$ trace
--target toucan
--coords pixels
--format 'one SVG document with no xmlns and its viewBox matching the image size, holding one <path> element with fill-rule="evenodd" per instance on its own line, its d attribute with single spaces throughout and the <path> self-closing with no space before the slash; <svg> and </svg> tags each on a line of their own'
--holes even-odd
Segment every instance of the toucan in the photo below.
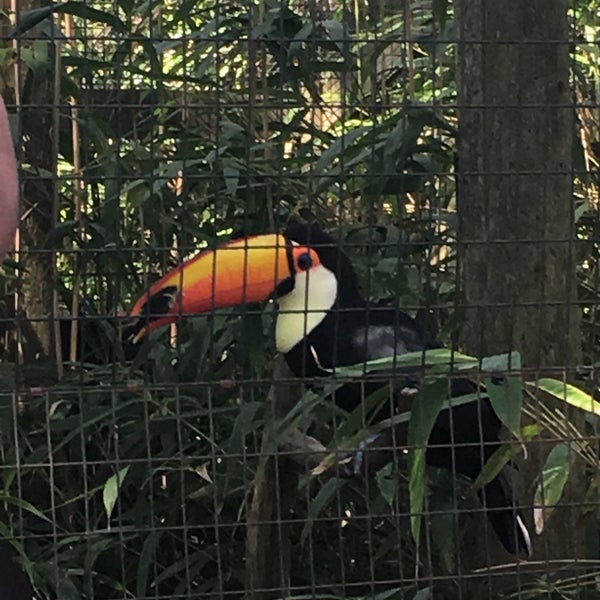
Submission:
<svg viewBox="0 0 600 600">
<path fill-rule="evenodd" d="M 166 274 L 138 299 L 131 311 L 134 322 L 134 340 L 138 340 L 148 333 L 185 315 L 205 313 L 221 308 L 274 299 L 278 306 L 275 334 L 276 348 L 282 353 L 294 374 L 309 381 L 333 376 L 335 368 L 435 347 L 412 317 L 404 311 L 368 302 L 361 294 L 357 275 L 349 258 L 335 241 L 316 224 L 291 223 L 283 234 L 262 234 L 229 241 L 213 250 L 203 251 Z M 499 436 L 501 422 L 484 396 L 479 401 L 455 406 L 440 413 L 429 438 L 426 459 L 428 464 L 449 469 L 475 480 L 487 460 L 500 445 Z M 515 499 L 507 472 L 503 471 L 479 491 L 479 495 L 494 530 L 505 549 L 512 554 L 531 554 L 530 537 Z M 334 401 L 344 409 L 353 410 L 365 395 L 360 385 L 349 383 L 336 392 Z M 478 391 L 475 383 L 465 378 L 452 380 L 449 394 L 457 396 Z M 413 381 L 399 393 L 411 393 L 414 388 Z"/>
</svg>

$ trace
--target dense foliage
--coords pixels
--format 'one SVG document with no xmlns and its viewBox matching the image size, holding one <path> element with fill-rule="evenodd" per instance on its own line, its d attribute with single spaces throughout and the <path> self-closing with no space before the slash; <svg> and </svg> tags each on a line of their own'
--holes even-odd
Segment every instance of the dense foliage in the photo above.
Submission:
<svg viewBox="0 0 600 600">
<path fill-rule="evenodd" d="M 461 316 L 456 310 L 455 51 L 452 3 L 445 0 L 380 3 L 285 4 L 276 0 L 205 2 L 201 1 L 91 0 L 46 6 L 35 1 L 18 19 L 13 46 L 0 49 L 4 80 L 19 88 L 19 105 L 47 113 L 58 127 L 28 142 L 56 157 L 50 169 L 36 162 L 25 143 L 21 146 L 22 177 L 52 191 L 53 213 L 47 230 L 37 230 L 30 248 L 52 254 L 57 294 L 47 300 L 60 327 L 51 331 L 57 339 L 40 353 L 28 352 L 27 316 L 13 311 L 13 295 L 35 289 L 18 256 L 6 263 L 1 422 L 3 463 L 0 532 L 14 544 L 40 592 L 60 599 L 159 598 L 244 592 L 247 512 L 260 455 L 272 363 L 272 310 L 227 311 L 180 325 L 176 336 L 158 332 L 138 348 L 129 343 L 125 314 L 149 281 L 199 248 L 237 234 L 279 229 L 291 219 L 316 220 L 343 240 L 370 298 L 395 302 L 417 316 L 448 345 Z M 432 472 L 426 505 L 432 513 L 418 548 L 411 534 L 407 471 L 388 465 L 369 483 L 334 478 L 301 480 L 292 528 L 294 594 L 361 596 L 387 590 L 401 598 L 425 598 L 429 576 L 456 572 L 457 538 L 449 474 Z M 594 1 L 572 8 L 573 86 L 579 125 L 573 190 L 580 244 L 577 259 L 582 310 L 585 365 L 595 368 L 598 337 L 598 120 L 600 15 Z M 293 420 L 328 445 L 333 434 L 328 409 L 316 396 L 304 396 Z M 526 590 L 529 598 L 548 597 L 547 582 L 525 578 L 499 584 L 498 597 Z M 448 577 L 438 591 L 456 598 L 456 581 Z M 36 105 L 40 89 L 50 88 L 53 96 Z M 462 509 L 478 505 L 472 494 L 459 502 Z M 355 418 L 345 430 L 349 438 L 361 429 Z M 590 536 L 590 555 L 597 555 L 598 536 Z"/>
</svg>

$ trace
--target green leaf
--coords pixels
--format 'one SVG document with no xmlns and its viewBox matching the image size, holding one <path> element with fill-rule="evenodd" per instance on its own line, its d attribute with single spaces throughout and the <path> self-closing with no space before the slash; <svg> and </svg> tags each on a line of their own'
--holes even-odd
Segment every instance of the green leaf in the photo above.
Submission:
<svg viewBox="0 0 600 600">
<path fill-rule="evenodd" d="M 52 14 L 53 12 L 59 5 L 55 5 L 54 7 L 50 6 L 46 7 L 38 8 L 22 13 L 16 26 L 12 33 L 12 37 L 16 37 L 28 31 L 34 27 Z"/>
<path fill-rule="evenodd" d="M 25 33 L 55 13 L 69 14 L 80 17 L 86 20 L 91 21 L 105 23 L 120 32 L 125 32 L 127 29 L 124 23 L 112 13 L 101 11 L 91 7 L 87 2 L 82 2 L 71 1 L 56 5 L 34 9 L 26 12 L 22 14 L 15 28 L 12 33 L 13 38 L 19 36 Z"/>
<path fill-rule="evenodd" d="M 16 506 L 25 511 L 29 512 L 39 518 L 47 522 L 47 523 L 54 524 L 52 520 L 47 517 L 38 509 L 30 503 L 25 500 L 2 494 L 0 497 L 0 503 L 4 503 Z"/>
<path fill-rule="evenodd" d="M 109 522 L 118 496 L 119 490 L 128 472 L 130 467 L 128 466 L 122 469 L 107 480 L 104 486 L 103 493 L 103 501 L 108 523 Z"/>
<path fill-rule="evenodd" d="M 420 351 L 377 359 L 363 363 L 342 367 L 336 367 L 335 372 L 336 376 L 352 377 L 361 376 L 367 372 L 412 367 L 427 367 L 440 366 L 444 368 L 434 372 L 446 373 L 450 371 L 452 367 L 460 370 L 476 368 L 479 363 L 476 358 L 456 352 L 446 348 Z"/>
<path fill-rule="evenodd" d="M 425 386 L 412 405 L 408 432 L 409 456 L 409 489 L 411 520 L 411 529 L 415 542 L 419 545 L 421 521 L 425 491 L 425 451 L 431 432 L 448 394 L 448 385 L 446 380 L 439 380 Z"/>
<path fill-rule="evenodd" d="M 557 444 L 551 451 L 546 460 L 542 473 L 542 478 L 536 489 L 534 496 L 534 520 L 536 533 L 541 534 L 551 513 L 561 498 L 569 473 L 570 465 L 570 449 L 568 444 Z"/>
<path fill-rule="evenodd" d="M 520 354 L 515 351 L 508 354 L 502 354 L 484 358 L 481 362 L 482 371 L 498 371 L 504 374 L 504 381 L 499 384 L 493 382 L 491 377 L 485 377 L 484 382 L 493 408 L 497 415 L 505 426 L 518 438 L 520 429 L 522 402 L 522 379 L 520 374 L 514 374 L 509 371 L 516 371 L 520 372 L 521 366 Z"/>
<path fill-rule="evenodd" d="M 425 451 L 423 448 L 410 452 L 409 457 L 410 466 L 409 475 L 409 491 L 411 522 L 411 532 L 417 546 L 419 545 L 422 516 L 425 493 Z"/>
<path fill-rule="evenodd" d="M 550 378 L 543 378 L 536 381 L 530 382 L 526 382 L 526 385 L 539 389 L 570 405 L 596 415 L 600 416 L 600 403 L 594 400 L 593 397 L 580 389 L 568 383 L 558 380 Z"/>
</svg>

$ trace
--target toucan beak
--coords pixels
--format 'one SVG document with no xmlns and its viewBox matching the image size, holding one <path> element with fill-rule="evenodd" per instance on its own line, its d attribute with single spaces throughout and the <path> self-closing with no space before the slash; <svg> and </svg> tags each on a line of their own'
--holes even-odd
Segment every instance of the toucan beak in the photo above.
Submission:
<svg viewBox="0 0 600 600">
<path fill-rule="evenodd" d="M 171 271 L 151 286 L 147 293 L 139 298 L 129 314 L 138 320 L 133 340 L 137 342 L 148 333 L 167 324 L 175 322 L 179 317 L 205 313 L 213 310 L 266 300 L 275 290 L 278 284 L 291 276 L 286 238 L 279 234 L 266 234 L 236 240 L 225 244 L 214 250 L 204 251 Z"/>
</svg>

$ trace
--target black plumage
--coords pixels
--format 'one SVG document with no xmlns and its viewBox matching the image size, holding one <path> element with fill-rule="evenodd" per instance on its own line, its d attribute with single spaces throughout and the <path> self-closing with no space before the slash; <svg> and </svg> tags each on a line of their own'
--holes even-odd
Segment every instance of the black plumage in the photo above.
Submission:
<svg viewBox="0 0 600 600">
<path fill-rule="evenodd" d="M 336 275 L 338 287 L 335 303 L 324 319 L 285 355 L 288 365 L 296 376 L 305 378 L 326 377 L 337 367 L 356 364 L 374 359 L 434 348 L 438 345 L 427 337 L 413 318 L 405 312 L 368 303 L 360 293 L 357 277 L 351 262 L 334 240 L 315 225 L 292 224 L 284 235 L 290 241 L 313 248 L 318 254 L 322 265 Z M 428 464 L 453 470 L 474 480 L 481 471 L 484 464 L 500 445 L 499 434 L 502 424 L 486 398 L 441 412 L 432 430 L 426 455 Z M 503 471 L 480 491 L 479 496 L 487 511 L 487 515 L 498 537 L 507 551 L 514 554 L 530 552 L 530 542 L 507 474 Z M 349 383 L 336 392 L 336 403 L 345 410 L 353 410 L 365 395 L 388 383 L 379 379 L 366 384 Z M 450 394 L 455 397 L 477 391 L 476 385 L 468 379 L 454 379 L 451 384 Z"/>
</svg>

